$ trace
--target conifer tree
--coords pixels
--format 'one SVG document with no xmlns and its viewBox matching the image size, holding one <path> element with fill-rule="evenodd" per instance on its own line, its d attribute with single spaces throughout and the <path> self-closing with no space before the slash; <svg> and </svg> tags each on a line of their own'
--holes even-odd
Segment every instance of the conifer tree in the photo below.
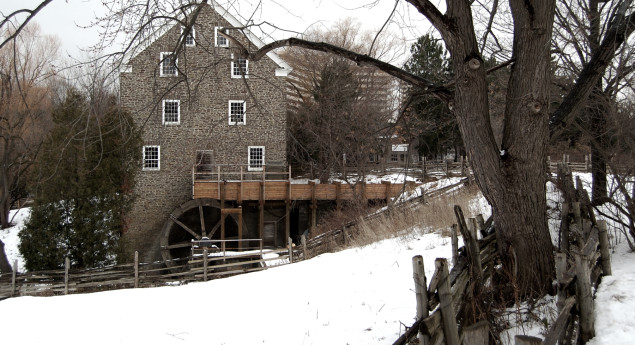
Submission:
<svg viewBox="0 0 635 345">
<path fill-rule="evenodd" d="M 43 144 L 43 151 L 36 163 L 38 185 L 34 191 L 35 197 L 31 216 L 20 236 L 21 241 L 19 248 L 25 260 L 27 270 L 55 269 L 63 265 L 65 257 L 70 257 L 73 267 L 98 267 L 114 263 L 121 250 L 120 236 L 125 229 L 125 213 L 133 202 L 133 187 L 140 157 L 140 140 L 129 115 L 118 108 L 114 97 L 110 97 L 103 107 L 90 107 L 87 98 L 76 90 L 70 90 L 63 102 L 53 110 L 54 128 Z"/>
</svg>

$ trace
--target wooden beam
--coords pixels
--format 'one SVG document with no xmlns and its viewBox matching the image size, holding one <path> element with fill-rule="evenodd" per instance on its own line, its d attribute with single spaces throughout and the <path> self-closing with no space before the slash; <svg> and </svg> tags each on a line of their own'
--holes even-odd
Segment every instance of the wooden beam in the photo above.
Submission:
<svg viewBox="0 0 635 345">
<path fill-rule="evenodd" d="M 204 215 L 203 210 L 203 206 L 201 205 L 198 206 L 200 219 L 201 227 L 201 236 L 203 237 L 207 237 L 205 226 Z"/>
<path fill-rule="evenodd" d="M 201 238 L 201 236 L 195 232 L 186 225 L 180 221 L 172 214 L 170 214 L 170 219 L 177 224 L 182 228 L 185 230 L 198 240 L 202 239 Z"/>
<path fill-rule="evenodd" d="M 239 208 L 225 208 L 221 209 L 221 214 L 227 215 L 228 214 L 242 214 L 242 207 L 237 207 Z"/>
</svg>

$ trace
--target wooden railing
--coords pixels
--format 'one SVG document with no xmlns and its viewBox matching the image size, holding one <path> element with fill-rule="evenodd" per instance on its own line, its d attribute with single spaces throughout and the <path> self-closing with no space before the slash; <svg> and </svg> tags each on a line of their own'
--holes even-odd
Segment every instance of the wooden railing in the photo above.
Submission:
<svg viewBox="0 0 635 345">
<path fill-rule="evenodd" d="M 249 170 L 249 165 L 221 165 L 217 164 L 203 168 L 199 165 L 192 166 L 192 181 L 199 181 L 203 180 L 208 181 L 281 181 L 290 180 L 291 176 L 291 167 L 286 165 L 276 164 L 263 165 L 257 170 Z"/>
</svg>

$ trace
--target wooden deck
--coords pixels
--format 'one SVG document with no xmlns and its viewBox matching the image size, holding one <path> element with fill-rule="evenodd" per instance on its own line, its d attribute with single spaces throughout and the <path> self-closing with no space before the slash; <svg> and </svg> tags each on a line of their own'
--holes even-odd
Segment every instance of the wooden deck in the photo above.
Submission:
<svg viewBox="0 0 635 345">
<path fill-rule="evenodd" d="M 401 194 L 404 189 L 404 184 L 393 184 L 385 181 L 379 184 L 360 184 L 332 183 L 322 184 L 309 181 L 303 184 L 292 180 L 290 167 L 277 165 L 262 167 L 262 171 L 247 171 L 243 166 L 231 169 L 218 165 L 202 172 L 198 171 L 196 166 L 192 167 L 193 199 L 208 198 L 224 201 L 236 201 L 240 203 L 244 201 L 285 201 L 289 202 L 300 200 L 316 202 L 317 201 L 343 201 L 356 199 L 367 200 L 387 200 Z M 416 185 L 412 183 L 407 188 Z"/>
<path fill-rule="evenodd" d="M 337 201 L 352 200 L 357 198 L 369 200 L 386 200 L 401 194 L 404 188 L 404 184 L 393 184 L 384 182 L 380 184 L 364 184 L 352 185 L 339 183 L 321 184 L 310 182 L 303 184 L 286 181 L 222 181 L 194 180 L 193 198 L 210 198 L 220 200 L 241 202 L 246 201 L 286 201 L 305 200 L 309 201 L 318 200 L 328 200 Z"/>
</svg>

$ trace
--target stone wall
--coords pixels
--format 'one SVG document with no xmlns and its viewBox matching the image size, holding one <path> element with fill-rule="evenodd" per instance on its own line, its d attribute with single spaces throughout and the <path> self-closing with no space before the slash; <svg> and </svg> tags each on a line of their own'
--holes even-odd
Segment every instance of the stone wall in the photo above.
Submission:
<svg viewBox="0 0 635 345">
<path fill-rule="evenodd" d="M 145 260 L 157 258 L 160 231 L 168 216 L 175 207 L 192 198 L 192 168 L 197 150 L 212 150 L 215 164 L 247 165 L 248 159 L 248 146 L 265 146 L 265 162 L 286 162 L 286 120 L 284 98 L 284 77 L 275 76 L 275 70 L 280 67 L 267 56 L 259 61 L 248 61 L 249 78 L 232 78 L 230 69 L 232 54 L 228 48 L 214 47 L 214 26 L 228 27 L 232 26 L 210 7 L 205 8 L 200 14 L 195 25 L 195 46 L 186 46 L 178 56 L 178 76 L 160 76 L 160 53 L 174 50 L 182 31 L 179 25 L 173 27 L 130 60 L 127 71 L 120 74 L 120 95 L 122 107 L 131 111 L 138 126 L 142 127 L 144 145 L 160 145 L 160 171 L 140 171 L 137 184 L 137 201 L 130 213 L 129 229 L 125 236 L 129 242 L 131 252 L 137 249 Z M 180 123 L 176 125 L 163 125 L 162 120 L 162 103 L 163 99 L 180 100 Z M 228 119 L 228 100 L 246 100 L 246 125 L 230 125 Z M 229 34 L 239 39 L 246 47 L 249 43 L 237 30 Z"/>
</svg>

